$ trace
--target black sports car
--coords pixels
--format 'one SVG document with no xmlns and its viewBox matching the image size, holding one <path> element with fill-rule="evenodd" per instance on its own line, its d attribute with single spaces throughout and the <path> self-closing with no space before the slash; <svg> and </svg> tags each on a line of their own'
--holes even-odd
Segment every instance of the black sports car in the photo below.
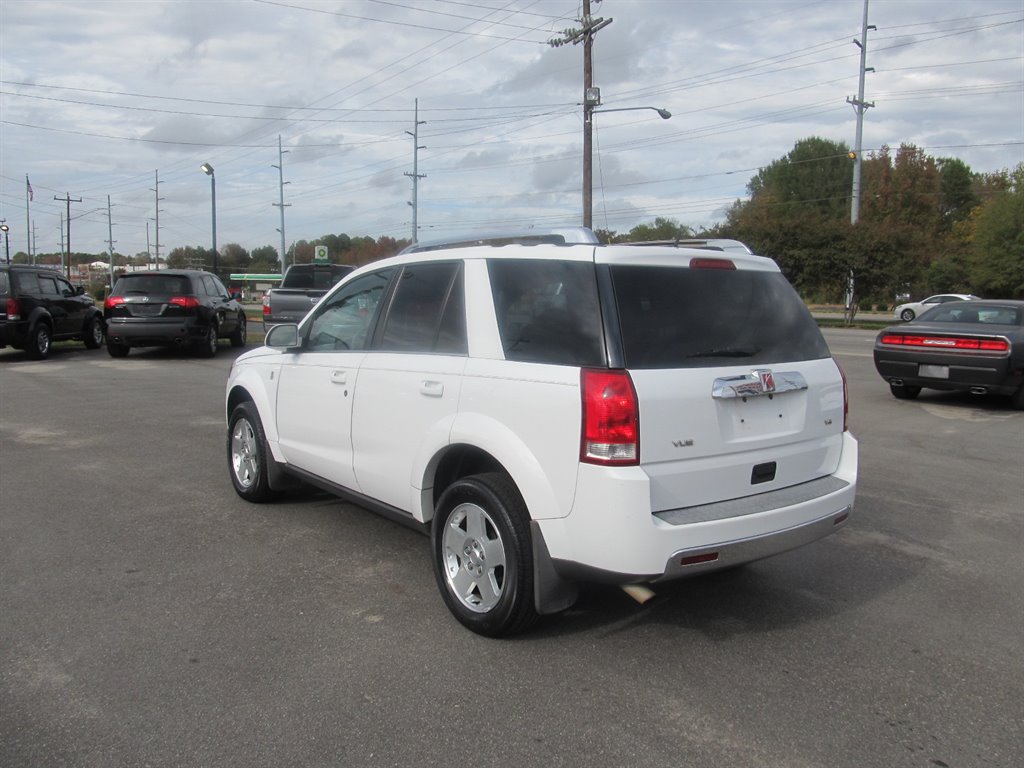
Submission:
<svg viewBox="0 0 1024 768">
<path fill-rule="evenodd" d="M 1024 301 L 973 300 L 944 303 L 922 314 L 914 321 L 886 328 L 877 337 L 874 348 L 874 360 L 877 371 L 889 383 L 893 396 L 903 399 L 914 399 L 923 388 L 1011 396 L 1015 408 L 1024 410 Z"/>
</svg>

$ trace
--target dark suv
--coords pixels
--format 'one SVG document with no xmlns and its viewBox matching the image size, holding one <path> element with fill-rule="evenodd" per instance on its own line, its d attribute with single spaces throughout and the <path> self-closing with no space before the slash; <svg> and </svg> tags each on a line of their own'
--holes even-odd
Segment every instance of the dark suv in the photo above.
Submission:
<svg viewBox="0 0 1024 768">
<path fill-rule="evenodd" d="M 126 357 L 131 347 L 152 346 L 192 346 L 201 356 L 210 357 L 216 353 L 219 338 L 229 338 L 233 347 L 243 347 L 246 342 L 246 317 L 238 294 L 231 295 L 215 275 L 200 270 L 162 270 L 124 274 L 118 279 L 104 305 L 104 315 L 107 325 L 107 348 L 112 357 Z"/>
<path fill-rule="evenodd" d="M 55 269 L 39 266 L 4 264 L 0 266 L 0 348 L 8 346 L 23 350 L 31 359 L 42 359 L 48 356 L 52 341 L 69 340 L 82 340 L 89 349 L 96 349 L 102 345 L 104 336 L 103 318 L 98 308 L 81 286 L 74 286 Z"/>
</svg>

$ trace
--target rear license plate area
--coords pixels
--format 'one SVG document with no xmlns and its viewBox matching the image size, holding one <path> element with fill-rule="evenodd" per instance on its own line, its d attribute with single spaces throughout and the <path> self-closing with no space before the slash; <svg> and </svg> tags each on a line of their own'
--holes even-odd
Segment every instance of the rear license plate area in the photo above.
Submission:
<svg viewBox="0 0 1024 768">
<path fill-rule="evenodd" d="M 921 364 L 919 367 L 919 376 L 924 378 L 947 379 L 949 378 L 949 367 L 942 365 Z"/>
</svg>

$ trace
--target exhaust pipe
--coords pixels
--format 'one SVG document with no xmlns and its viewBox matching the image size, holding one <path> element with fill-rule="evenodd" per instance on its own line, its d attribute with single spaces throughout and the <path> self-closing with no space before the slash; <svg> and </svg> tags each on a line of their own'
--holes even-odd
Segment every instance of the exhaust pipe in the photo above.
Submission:
<svg viewBox="0 0 1024 768">
<path fill-rule="evenodd" d="M 975 386 L 970 388 L 970 393 L 976 395 L 984 395 L 988 393 L 987 388 L 982 386 Z"/>
<path fill-rule="evenodd" d="M 889 381 L 892 385 L 899 386 L 903 386 L 904 384 L 903 380 L 898 378 L 890 378 Z"/>
<path fill-rule="evenodd" d="M 649 588 L 641 584 L 631 584 L 620 587 L 625 593 L 642 605 L 654 597 L 655 593 Z"/>
</svg>

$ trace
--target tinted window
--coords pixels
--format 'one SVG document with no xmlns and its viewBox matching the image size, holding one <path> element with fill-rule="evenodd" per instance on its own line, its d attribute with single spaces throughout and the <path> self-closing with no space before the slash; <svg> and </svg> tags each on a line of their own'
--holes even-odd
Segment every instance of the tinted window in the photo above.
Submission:
<svg viewBox="0 0 1024 768">
<path fill-rule="evenodd" d="M 987 306 L 978 307 L 970 304 L 961 303 L 953 304 L 948 303 L 930 310 L 920 316 L 919 321 L 926 322 L 979 323 L 1001 325 L 1021 325 L 1021 312 L 1015 307 Z"/>
<path fill-rule="evenodd" d="M 306 351 L 345 351 L 365 348 L 369 331 L 376 316 L 377 307 L 388 284 L 392 270 L 383 271 L 364 276 L 343 287 L 319 308 L 308 323 L 307 341 L 304 347 Z"/>
<path fill-rule="evenodd" d="M 379 348 L 384 350 L 405 351 L 463 353 L 467 350 L 464 315 L 459 263 L 431 263 L 406 266 L 401 272 L 386 320 Z"/>
<path fill-rule="evenodd" d="M 10 292 L 8 272 L 4 271 L 5 272 L 0 272 L 0 295 L 6 296 Z"/>
<path fill-rule="evenodd" d="M 55 278 L 47 275 L 38 275 L 38 283 L 40 292 L 44 297 L 49 296 L 56 296 L 60 295 Z"/>
<path fill-rule="evenodd" d="M 162 295 L 166 296 L 189 295 L 193 294 L 189 279 L 185 276 L 175 275 L 163 275 L 139 274 L 137 275 L 125 275 L 119 279 L 112 293 L 114 295 Z"/>
<path fill-rule="evenodd" d="M 824 358 L 830 354 L 826 344 L 809 312 L 785 278 L 780 273 L 735 270 L 658 267 L 612 266 L 611 271 L 619 314 L 626 366 L 632 368 L 674 368 L 761 364 Z"/>
<path fill-rule="evenodd" d="M 594 265 L 590 262 L 495 259 L 488 262 L 488 267 L 498 326 L 506 359 L 527 362 L 551 363 L 579 366 L 598 366 L 606 364 Z"/>
<path fill-rule="evenodd" d="M 64 279 L 57 277 L 55 280 L 58 292 L 63 296 L 67 297 L 76 296 L 76 290 L 72 284 Z"/>
</svg>

